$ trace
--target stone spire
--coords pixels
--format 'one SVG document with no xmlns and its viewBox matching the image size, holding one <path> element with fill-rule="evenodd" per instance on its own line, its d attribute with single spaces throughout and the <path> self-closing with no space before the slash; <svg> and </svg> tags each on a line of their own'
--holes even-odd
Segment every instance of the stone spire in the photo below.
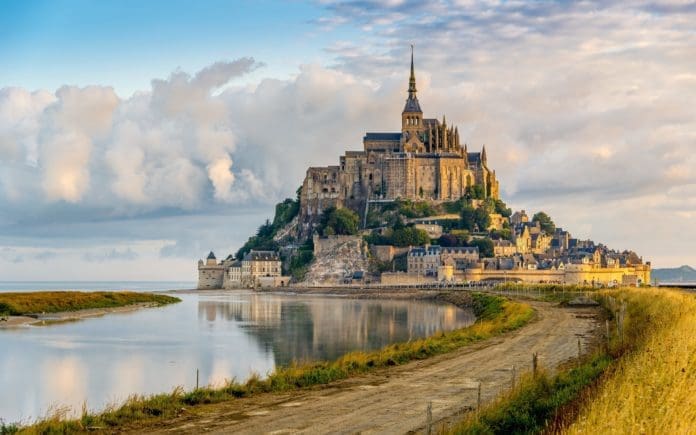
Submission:
<svg viewBox="0 0 696 435">
<path fill-rule="evenodd" d="M 409 88 L 408 90 L 409 94 L 409 98 L 416 98 L 416 91 L 417 93 L 414 66 L 414 62 L 413 45 L 411 45 L 411 62 L 410 69 Z"/>
<path fill-rule="evenodd" d="M 416 113 L 423 114 L 419 104 L 416 94 L 417 93 L 414 66 L 413 45 L 411 45 L 411 57 L 410 74 L 408 92 L 408 98 L 405 105 L 403 113 Z"/>
</svg>

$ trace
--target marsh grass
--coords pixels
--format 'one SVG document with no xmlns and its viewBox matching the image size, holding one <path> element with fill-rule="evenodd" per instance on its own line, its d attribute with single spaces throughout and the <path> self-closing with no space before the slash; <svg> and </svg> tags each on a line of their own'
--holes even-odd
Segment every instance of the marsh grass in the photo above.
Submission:
<svg viewBox="0 0 696 435">
<path fill-rule="evenodd" d="M 0 293 L 0 314 L 7 315 L 21 315 L 75 311 L 85 309 L 112 308 L 141 303 L 150 303 L 158 305 L 163 305 L 177 302 L 181 300 L 171 296 L 149 293 L 127 292 L 88 292 L 66 291 L 48 291 L 44 292 L 30 292 Z"/>
<path fill-rule="evenodd" d="M 520 327 L 530 321 L 534 315 L 533 309 L 526 304 L 512 302 L 497 296 L 475 293 L 470 296 L 470 303 L 477 317 L 476 323 L 468 327 L 445 333 L 439 333 L 427 338 L 401 343 L 393 344 L 379 350 L 367 352 L 351 352 L 334 361 L 323 362 L 294 363 L 288 366 L 277 368 L 264 378 L 255 373 L 245 382 L 228 381 L 222 388 L 205 387 L 186 392 L 179 387 L 171 393 L 146 396 L 133 395 L 123 404 L 94 415 L 84 411 L 79 419 L 67 420 L 62 416 L 48 417 L 28 427 L 21 428 L 22 433 L 72 433 L 84 431 L 91 427 L 106 428 L 140 428 L 154 421 L 170 419 L 179 415 L 188 406 L 216 403 L 262 393 L 290 391 L 325 384 L 381 368 L 398 365 L 448 352 Z"/>
</svg>

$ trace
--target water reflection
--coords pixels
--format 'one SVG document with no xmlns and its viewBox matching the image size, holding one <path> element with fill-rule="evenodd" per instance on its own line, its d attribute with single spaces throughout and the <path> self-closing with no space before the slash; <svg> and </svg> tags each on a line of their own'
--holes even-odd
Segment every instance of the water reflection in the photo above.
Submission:
<svg viewBox="0 0 696 435">
<path fill-rule="evenodd" d="M 450 306 L 414 301 L 354 300 L 334 297 L 274 295 L 235 291 L 181 294 L 182 303 L 159 308 L 118 314 L 51 326 L 0 330 L 0 417 L 7 421 L 29 421 L 44 414 L 51 408 L 70 406 L 75 416 L 86 402 L 90 410 L 99 410 L 110 404 L 120 403 L 132 394 L 150 394 L 170 391 L 178 385 L 190 390 L 195 386 L 196 370 L 200 371 L 200 384 L 219 385 L 230 378 L 245 379 L 254 372 L 264 375 L 280 364 L 286 364 L 293 360 L 333 359 L 349 351 L 379 348 L 389 343 L 422 337 L 440 330 L 449 330 L 467 325 L 475 320 L 470 312 Z"/>
<path fill-rule="evenodd" d="M 257 340 L 264 350 L 273 352 L 275 365 L 286 365 L 294 360 L 334 359 L 353 350 L 366 350 L 380 348 L 390 343 L 406 341 L 430 335 L 438 331 L 446 331 L 469 325 L 475 320 L 472 312 L 449 305 L 408 301 L 361 300 L 330 297 L 313 297 L 249 294 L 243 299 L 231 300 L 200 299 L 198 305 L 199 318 L 208 322 L 225 321 L 238 322 L 244 331 Z"/>
</svg>

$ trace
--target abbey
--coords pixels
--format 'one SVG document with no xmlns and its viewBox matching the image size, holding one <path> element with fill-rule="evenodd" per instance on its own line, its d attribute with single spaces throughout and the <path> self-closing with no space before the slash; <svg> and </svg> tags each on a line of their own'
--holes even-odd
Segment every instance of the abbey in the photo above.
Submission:
<svg viewBox="0 0 696 435">
<path fill-rule="evenodd" d="M 362 215 L 372 201 L 403 199 L 434 201 L 452 201 L 467 195 L 467 189 L 477 185 L 482 189 L 485 197 L 499 198 L 499 184 L 494 171 L 488 168 L 485 147 L 479 152 L 468 152 L 467 145 L 461 143 L 457 126 L 447 126 L 446 119 L 425 118 L 418 100 L 412 51 L 408 95 L 401 117 L 401 132 L 369 132 L 363 137 L 363 151 L 349 151 L 340 157 L 339 166 L 309 167 L 302 185 L 300 199 L 301 203 L 300 212 L 301 221 L 305 223 L 315 221 L 327 207 L 348 207 Z"/>
</svg>

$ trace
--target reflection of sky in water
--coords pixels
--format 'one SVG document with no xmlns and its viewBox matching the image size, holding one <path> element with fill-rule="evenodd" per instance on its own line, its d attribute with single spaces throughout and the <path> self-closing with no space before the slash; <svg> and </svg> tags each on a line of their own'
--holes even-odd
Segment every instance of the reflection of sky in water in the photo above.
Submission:
<svg viewBox="0 0 696 435">
<path fill-rule="evenodd" d="M 264 375 L 277 364 L 286 364 L 292 360 L 332 359 L 352 350 L 379 348 L 389 343 L 423 337 L 440 330 L 451 330 L 474 322 L 472 313 L 450 306 L 424 302 L 360 300 L 331 297 L 259 294 L 236 291 L 179 295 L 183 302 L 168 306 L 50 326 L 0 330 L 0 417 L 7 421 L 27 420 L 42 415 L 52 406 L 67 405 L 78 412 L 85 401 L 93 411 L 124 400 L 130 395 L 168 392 L 178 385 L 191 390 L 195 385 L 196 368 L 200 370 L 200 383 L 219 385 L 228 379 L 244 380 L 253 372 Z"/>
</svg>

